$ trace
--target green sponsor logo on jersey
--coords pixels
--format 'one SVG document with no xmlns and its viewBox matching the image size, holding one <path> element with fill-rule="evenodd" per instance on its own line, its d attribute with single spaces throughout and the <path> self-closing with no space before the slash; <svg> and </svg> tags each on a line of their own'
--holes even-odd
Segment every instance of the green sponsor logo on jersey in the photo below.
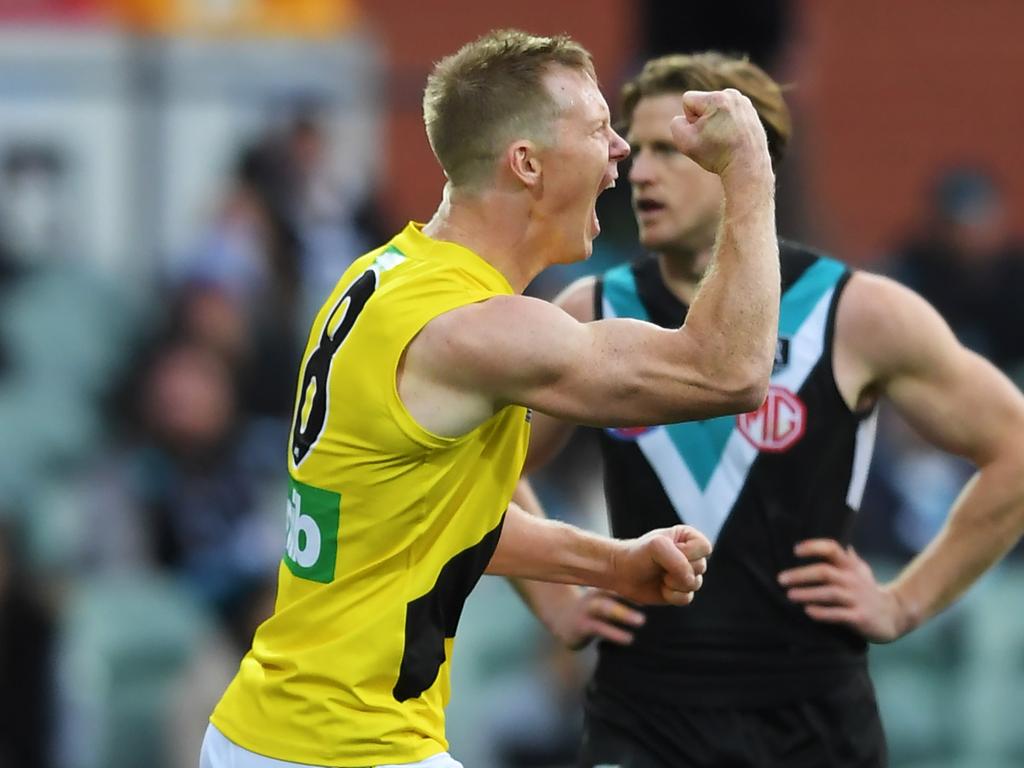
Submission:
<svg viewBox="0 0 1024 768">
<path fill-rule="evenodd" d="M 285 563 L 296 577 L 324 583 L 334 581 L 341 494 L 309 486 L 289 477 Z"/>
</svg>

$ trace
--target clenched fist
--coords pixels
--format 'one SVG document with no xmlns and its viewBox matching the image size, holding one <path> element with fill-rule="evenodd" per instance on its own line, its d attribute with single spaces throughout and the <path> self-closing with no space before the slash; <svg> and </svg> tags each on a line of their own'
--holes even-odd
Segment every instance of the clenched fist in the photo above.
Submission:
<svg viewBox="0 0 1024 768">
<path fill-rule="evenodd" d="M 747 176 L 754 174 L 772 176 L 772 170 L 765 131 L 750 100 L 734 88 L 720 91 L 687 91 L 682 98 L 683 114 L 673 118 L 670 128 L 677 148 L 707 170 L 720 176 L 724 179 L 735 171 Z"/>
<path fill-rule="evenodd" d="M 697 529 L 684 525 L 678 525 L 671 528 L 653 530 L 639 538 L 621 542 L 621 548 L 616 552 L 613 567 L 614 591 L 631 601 L 642 604 L 660 604 L 687 605 L 692 601 L 695 591 L 701 587 L 707 567 L 706 557 L 711 553 L 711 544 Z"/>
</svg>

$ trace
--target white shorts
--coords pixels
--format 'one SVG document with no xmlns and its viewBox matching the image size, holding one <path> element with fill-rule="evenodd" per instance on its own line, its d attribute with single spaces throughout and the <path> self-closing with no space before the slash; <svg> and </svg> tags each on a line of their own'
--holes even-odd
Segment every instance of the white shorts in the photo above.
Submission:
<svg viewBox="0 0 1024 768">
<path fill-rule="evenodd" d="M 228 739 L 217 728 L 210 724 L 206 731 L 202 746 L 200 758 L 200 768 L 318 768 L 302 764 L 279 760 L 254 753 L 239 746 Z M 463 768 L 463 765 L 444 752 L 418 762 L 399 765 L 387 765 L 369 766 L 366 768 Z"/>
</svg>

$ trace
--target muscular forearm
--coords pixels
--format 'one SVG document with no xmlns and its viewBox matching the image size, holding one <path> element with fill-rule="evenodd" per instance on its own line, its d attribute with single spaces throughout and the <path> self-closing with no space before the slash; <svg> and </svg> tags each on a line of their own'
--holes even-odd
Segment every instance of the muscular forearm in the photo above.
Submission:
<svg viewBox="0 0 1024 768">
<path fill-rule="evenodd" d="M 530 514 L 513 502 L 509 506 L 497 548 L 487 568 L 487 573 L 491 574 L 560 583 L 612 588 L 616 542 L 560 522 L 540 518 Z"/>
<path fill-rule="evenodd" d="M 905 614 L 905 623 L 900 634 L 909 631 L 946 608 L 964 593 L 984 572 L 1007 553 L 1024 536 L 1024 470 L 1016 458 L 1008 456 L 983 468 L 966 486 L 951 510 L 946 524 L 935 539 L 915 558 L 889 587 L 902 606 Z"/>
<path fill-rule="evenodd" d="M 770 172 L 751 172 L 749 177 L 724 181 L 725 197 L 723 220 L 718 234 L 714 259 L 688 314 L 685 331 L 700 339 L 717 376 L 724 380 L 739 375 L 740 383 L 753 382 L 766 386 L 774 358 L 780 296 L 780 279 L 777 237 L 774 218 L 773 181 Z"/>
<path fill-rule="evenodd" d="M 663 604 L 686 605 L 692 600 L 694 591 L 700 588 L 707 557 L 711 551 L 710 542 L 696 530 L 684 525 L 654 530 L 636 539 L 617 540 L 592 534 L 567 524 L 539 518 L 526 512 L 516 502 L 510 502 L 497 547 L 487 569 L 487 573 L 564 584 L 586 585 L 612 591 L 638 604 Z"/>
</svg>

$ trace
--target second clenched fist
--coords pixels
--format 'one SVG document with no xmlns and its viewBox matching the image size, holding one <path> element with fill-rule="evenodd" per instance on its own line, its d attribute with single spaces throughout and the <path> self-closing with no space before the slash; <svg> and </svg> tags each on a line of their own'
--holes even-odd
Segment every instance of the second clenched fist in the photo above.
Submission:
<svg viewBox="0 0 1024 768">
<path fill-rule="evenodd" d="M 614 591 L 639 604 L 664 604 L 685 605 L 692 601 L 694 592 L 701 587 L 707 566 L 706 557 L 710 554 L 711 546 L 707 539 L 691 526 L 679 525 L 673 527 L 652 531 L 637 539 L 622 541 L 615 562 Z"/>
</svg>

